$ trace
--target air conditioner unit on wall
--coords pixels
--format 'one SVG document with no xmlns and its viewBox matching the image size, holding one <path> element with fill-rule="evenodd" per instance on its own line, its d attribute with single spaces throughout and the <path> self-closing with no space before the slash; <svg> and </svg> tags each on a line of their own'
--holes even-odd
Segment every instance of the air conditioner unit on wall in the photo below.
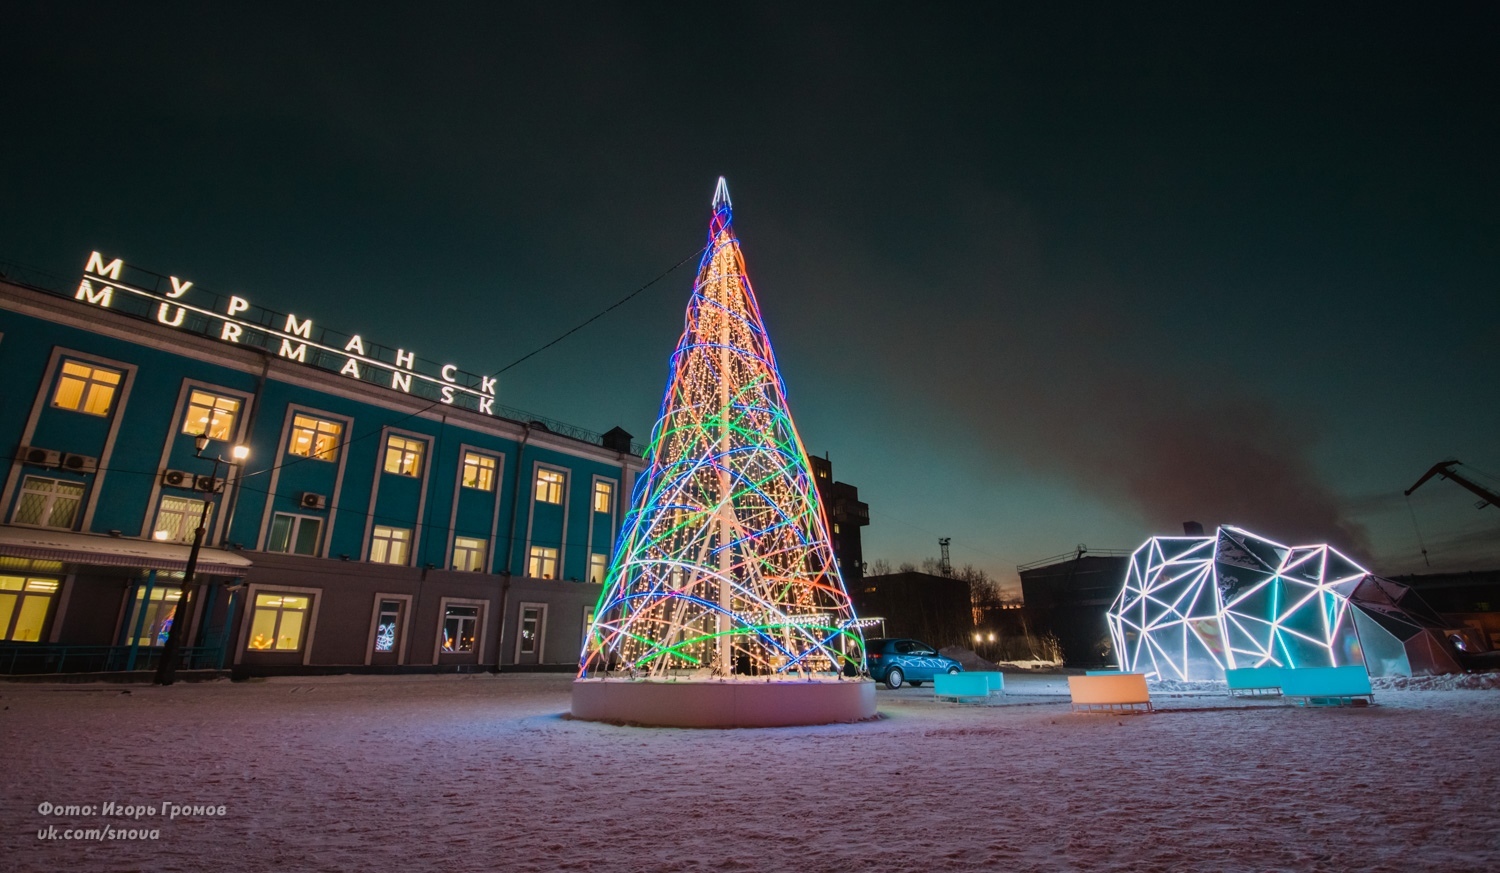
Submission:
<svg viewBox="0 0 1500 873">
<path fill-rule="evenodd" d="M 163 472 L 161 478 L 162 484 L 169 487 L 182 488 L 192 488 L 194 483 L 194 475 L 186 471 L 174 470 L 169 469 Z"/>
<path fill-rule="evenodd" d="M 27 464 L 54 467 L 61 463 L 61 451 L 22 445 L 18 447 L 16 458 Z"/>
<path fill-rule="evenodd" d="M 78 454 L 67 453 L 63 455 L 61 461 L 61 467 L 72 472 L 87 473 L 97 472 L 97 458 Z"/>
<path fill-rule="evenodd" d="M 225 482 L 224 478 L 217 478 L 205 475 L 194 476 L 193 485 L 194 490 L 215 493 L 219 491 Z"/>
<path fill-rule="evenodd" d="M 327 505 L 327 499 L 324 495 L 308 492 L 301 493 L 299 503 L 302 508 L 315 509 L 324 509 Z"/>
</svg>

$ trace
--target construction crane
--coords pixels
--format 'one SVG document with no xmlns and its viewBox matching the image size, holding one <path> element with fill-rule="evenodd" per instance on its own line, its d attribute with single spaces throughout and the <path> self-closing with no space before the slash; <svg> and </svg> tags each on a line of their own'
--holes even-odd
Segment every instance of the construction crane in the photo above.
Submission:
<svg viewBox="0 0 1500 873">
<path fill-rule="evenodd" d="M 1476 483 L 1452 469 L 1462 463 L 1457 460 L 1448 460 L 1435 465 L 1419 478 L 1415 484 L 1404 492 L 1408 497 L 1419 487 L 1435 475 L 1452 481 L 1482 498 L 1475 508 L 1482 509 L 1488 505 L 1500 505 L 1500 495 Z"/>
</svg>

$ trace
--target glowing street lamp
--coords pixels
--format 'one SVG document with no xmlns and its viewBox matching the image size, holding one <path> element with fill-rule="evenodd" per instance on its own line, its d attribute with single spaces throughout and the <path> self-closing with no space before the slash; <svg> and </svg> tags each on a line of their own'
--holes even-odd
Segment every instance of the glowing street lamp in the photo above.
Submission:
<svg viewBox="0 0 1500 873">
<path fill-rule="evenodd" d="M 249 457 L 249 447 L 237 444 L 231 450 L 232 460 L 226 460 L 216 454 L 213 459 L 213 470 L 206 487 L 200 489 L 195 481 L 195 490 L 203 490 L 205 495 L 185 568 L 182 593 L 177 603 L 168 638 L 159 662 L 154 683 L 165 686 L 175 683 L 176 662 L 191 612 L 196 587 L 194 578 L 201 549 L 206 533 L 206 525 L 212 498 L 223 490 L 218 484 L 219 465 L 224 464 L 228 470 L 238 466 Z M 210 441 L 206 429 L 195 437 L 195 457 L 201 458 Z M 154 535 L 158 539 L 163 539 L 161 530 Z"/>
</svg>

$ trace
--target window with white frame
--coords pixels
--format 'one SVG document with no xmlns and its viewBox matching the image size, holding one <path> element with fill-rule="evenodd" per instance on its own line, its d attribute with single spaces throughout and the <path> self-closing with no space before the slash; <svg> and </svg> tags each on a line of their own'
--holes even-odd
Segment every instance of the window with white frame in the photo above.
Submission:
<svg viewBox="0 0 1500 873">
<path fill-rule="evenodd" d="M 425 441 L 392 434 L 387 437 L 384 462 L 384 472 L 416 477 L 421 475 L 422 460 L 426 446 Z"/>
<path fill-rule="evenodd" d="M 597 584 L 602 584 L 608 569 L 608 555 L 604 553 L 592 553 L 590 556 L 588 581 Z"/>
<path fill-rule="evenodd" d="M 40 641 L 59 587 L 59 579 L 0 575 L 0 641 L 35 642 Z"/>
<path fill-rule="evenodd" d="M 445 609 L 443 621 L 441 651 L 445 653 L 460 653 L 474 651 L 476 643 L 476 632 L 478 623 L 479 607 L 449 604 Z"/>
<path fill-rule="evenodd" d="M 540 640 L 545 612 L 544 606 L 536 605 L 522 605 L 519 641 L 519 653 L 525 655 L 535 655 L 539 652 Z"/>
<path fill-rule="evenodd" d="M 288 454 L 325 461 L 334 461 L 337 457 L 337 452 L 342 435 L 343 425 L 339 422 L 318 418 L 314 416 L 299 413 L 294 415 L 287 450 Z"/>
<path fill-rule="evenodd" d="M 123 375 L 120 371 L 74 360 L 64 360 L 52 400 L 54 407 L 105 417 L 110 413 L 116 393 L 121 383 Z"/>
<path fill-rule="evenodd" d="M 369 558 L 370 562 L 404 565 L 408 563 L 412 534 L 410 529 L 381 525 L 375 525 L 373 529 Z"/>
<path fill-rule="evenodd" d="M 303 644 L 311 601 L 311 597 L 271 592 L 258 592 L 252 608 L 252 620 L 247 648 L 256 651 L 299 651 Z"/>
<path fill-rule="evenodd" d="M 466 450 L 463 457 L 461 482 L 463 487 L 484 491 L 494 491 L 497 465 L 495 457 Z"/>
<path fill-rule="evenodd" d="M 184 422 L 181 433 L 194 435 L 205 434 L 212 440 L 228 441 L 233 438 L 236 420 L 242 403 L 241 399 L 218 395 L 194 388 L 190 393 Z"/>
<path fill-rule="evenodd" d="M 535 500 L 539 502 L 553 504 L 561 504 L 565 474 L 559 471 L 547 469 L 538 469 L 536 479 Z"/>
<path fill-rule="evenodd" d="M 82 483 L 35 476 L 25 476 L 12 518 L 12 523 L 66 529 L 73 529 L 85 488 Z"/>
<path fill-rule="evenodd" d="M 374 646 L 375 653 L 397 653 L 405 602 L 399 599 L 382 599 L 377 619 Z"/>
<path fill-rule="evenodd" d="M 267 551 L 316 556 L 319 552 L 323 519 L 318 517 L 285 513 L 276 513 L 273 517 L 268 535 L 266 547 Z"/>
<path fill-rule="evenodd" d="M 528 575 L 534 578 L 551 579 L 557 575 L 558 549 L 538 546 L 534 546 L 530 549 Z"/>
<path fill-rule="evenodd" d="M 192 543 L 201 517 L 206 531 L 210 517 L 203 514 L 206 508 L 211 516 L 212 506 L 201 500 L 170 495 L 162 495 L 153 532 L 153 538 L 159 541 L 185 543 Z"/>
<path fill-rule="evenodd" d="M 594 483 L 593 508 L 595 513 L 612 513 L 613 507 L 614 483 L 597 479 Z"/>
<path fill-rule="evenodd" d="M 461 571 L 476 572 L 483 572 L 485 563 L 486 541 L 479 538 L 455 536 L 453 551 L 453 569 Z"/>
</svg>

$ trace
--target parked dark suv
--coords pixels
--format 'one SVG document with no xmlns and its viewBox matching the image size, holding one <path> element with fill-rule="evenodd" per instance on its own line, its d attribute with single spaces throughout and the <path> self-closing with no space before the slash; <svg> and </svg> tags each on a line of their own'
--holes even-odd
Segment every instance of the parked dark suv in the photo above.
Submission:
<svg viewBox="0 0 1500 873">
<path fill-rule="evenodd" d="M 917 640 L 872 638 L 866 640 L 867 660 L 871 677 L 877 681 L 882 681 L 891 689 L 900 688 L 905 682 L 915 687 L 939 673 L 960 673 L 963 668 L 959 662 L 941 655 L 932 647 Z"/>
</svg>

